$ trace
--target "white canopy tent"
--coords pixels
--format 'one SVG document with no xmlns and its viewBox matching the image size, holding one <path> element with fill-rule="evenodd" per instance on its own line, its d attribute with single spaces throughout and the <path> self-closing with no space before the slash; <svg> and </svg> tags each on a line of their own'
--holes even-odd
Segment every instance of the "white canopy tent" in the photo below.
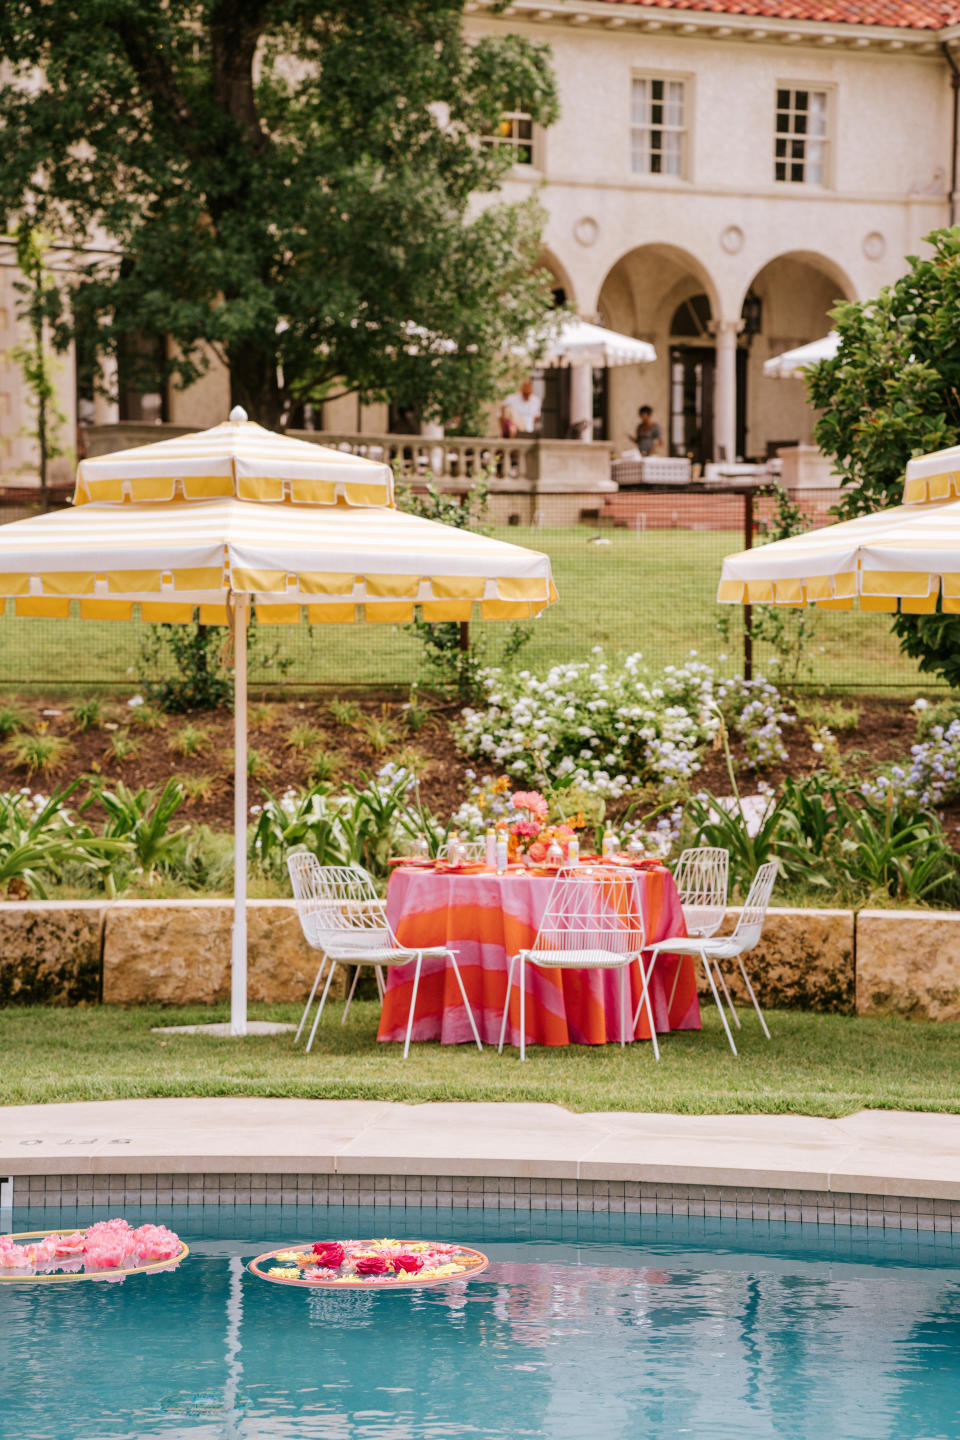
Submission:
<svg viewBox="0 0 960 1440">
<path fill-rule="evenodd" d="M 648 364 L 656 360 L 656 350 L 652 344 L 587 322 L 573 316 L 562 324 L 555 337 L 549 342 L 540 362 L 547 367 L 588 365 L 592 368 L 602 368 L 632 364 Z"/>
</svg>

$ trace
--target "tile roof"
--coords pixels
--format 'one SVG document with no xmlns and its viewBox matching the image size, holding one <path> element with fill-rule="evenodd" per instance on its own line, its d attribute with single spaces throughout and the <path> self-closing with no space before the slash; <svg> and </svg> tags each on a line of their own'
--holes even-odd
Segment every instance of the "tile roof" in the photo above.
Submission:
<svg viewBox="0 0 960 1440">
<path fill-rule="evenodd" d="M 926 30 L 936 30 L 960 22 L 960 0 L 606 0 L 612 4 L 641 5 L 666 9 L 745 15 L 796 21 L 812 21 Z"/>
</svg>

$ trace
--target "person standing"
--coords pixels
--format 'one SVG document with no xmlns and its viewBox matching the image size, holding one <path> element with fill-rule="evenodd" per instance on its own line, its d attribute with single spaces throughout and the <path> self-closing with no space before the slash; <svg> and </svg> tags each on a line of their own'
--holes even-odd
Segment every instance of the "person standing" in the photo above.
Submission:
<svg viewBox="0 0 960 1440">
<path fill-rule="evenodd" d="M 654 454 L 662 447 L 662 431 L 660 426 L 654 421 L 652 407 L 643 404 L 639 409 L 639 423 L 633 437 L 636 446 L 641 456 L 645 458 Z"/>
<path fill-rule="evenodd" d="M 532 382 L 529 377 L 524 379 L 518 390 L 507 396 L 501 406 L 499 414 L 501 433 L 502 438 L 535 438 L 539 431 L 541 420 L 542 403 L 540 397 L 535 394 Z"/>
</svg>

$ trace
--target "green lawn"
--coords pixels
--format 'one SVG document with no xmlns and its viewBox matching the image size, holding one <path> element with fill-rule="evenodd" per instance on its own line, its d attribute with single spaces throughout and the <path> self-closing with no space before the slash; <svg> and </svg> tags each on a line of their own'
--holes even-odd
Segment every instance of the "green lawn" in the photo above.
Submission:
<svg viewBox="0 0 960 1440">
<path fill-rule="evenodd" d="M 522 654 L 522 665 L 539 670 L 557 662 L 588 658 L 593 645 L 603 644 L 613 656 L 640 650 L 652 666 L 681 662 L 692 649 L 709 661 L 726 651 L 738 665 L 742 654 L 740 609 L 722 606 L 732 625 L 727 642 L 717 632 L 716 588 L 723 556 L 742 547 L 738 532 L 660 530 L 604 532 L 604 545 L 591 544 L 588 527 L 560 529 L 502 529 L 500 537 L 549 552 L 561 599 L 533 624 L 533 640 Z M 6 618 L 0 620 L 0 687 L 109 683 L 136 685 L 136 666 L 142 630 L 140 623 L 88 622 Z M 326 684 L 408 684 L 419 676 L 419 643 L 399 627 L 312 626 L 270 630 L 265 647 L 279 643 L 292 659 L 288 680 Z M 814 677 L 827 685 L 917 685 L 917 666 L 901 657 L 885 617 L 852 613 L 821 614 Z M 491 661 L 497 658 L 509 627 L 477 624 L 474 632 L 486 635 Z M 254 655 L 251 672 L 253 680 L 277 680 L 276 670 L 258 671 Z M 764 646 L 757 646 L 757 663 L 764 666 Z"/>
<path fill-rule="evenodd" d="M 780 1011 L 768 1014 L 773 1040 L 766 1043 L 755 1022 L 745 1018 L 740 1059 L 731 1056 L 714 1010 L 704 1011 L 704 1031 L 664 1036 L 661 1064 L 655 1063 L 650 1046 L 532 1050 L 522 1066 L 516 1053 L 426 1044 L 413 1046 L 405 1063 L 399 1045 L 381 1046 L 375 1040 L 378 1004 L 355 1002 L 346 1028 L 340 1029 L 341 1005 L 329 1007 L 311 1056 L 292 1048 L 292 1035 L 225 1040 L 153 1034 L 151 1026 L 225 1019 L 224 1009 L 8 1008 L 0 1011 L 0 1104 L 15 1104 L 142 1097 L 230 1095 L 392 1099 L 413 1102 L 440 1100 L 555 1102 L 575 1111 L 629 1110 L 692 1113 L 794 1113 L 837 1116 L 866 1107 L 957 1112 L 960 1108 L 960 1047 L 954 1025 Z M 254 1006 L 252 1018 L 298 1019 L 298 1006 Z"/>
</svg>

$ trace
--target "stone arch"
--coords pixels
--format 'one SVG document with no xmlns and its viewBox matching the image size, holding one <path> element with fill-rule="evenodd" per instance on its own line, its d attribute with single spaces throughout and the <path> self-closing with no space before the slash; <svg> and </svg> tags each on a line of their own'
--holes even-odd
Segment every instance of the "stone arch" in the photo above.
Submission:
<svg viewBox="0 0 960 1440">
<path fill-rule="evenodd" d="M 569 270 L 550 249 L 542 248 L 535 268 L 548 271 L 555 284 L 555 289 L 563 291 L 566 301 L 575 311 L 577 307 L 577 299 Z"/>
<path fill-rule="evenodd" d="M 695 436 L 681 435 L 682 421 L 672 418 L 671 375 L 673 365 L 671 325 L 679 307 L 701 295 L 711 316 L 719 315 L 721 307 L 716 283 L 704 264 L 693 254 L 670 243 L 649 243 L 626 252 L 609 268 L 598 293 L 598 308 L 601 324 L 655 344 L 658 360 L 646 367 L 624 367 L 608 372 L 608 434 L 616 450 L 627 448 L 629 435 L 635 427 L 639 404 L 650 404 L 665 436 L 662 453 L 692 454 L 700 462 L 712 459 L 713 441 L 709 427 Z M 705 363 L 693 367 L 691 384 L 712 387 L 712 337 L 684 337 Z M 707 396 L 707 415 L 712 410 Z"/>
<path fill-rule="evenodd" d="M 741 334 L 740 345 L 748 350 L 741 382 L 744 390 L 740 403 L 745 417 L 743 449 L 751 458 L 762 459 L 780 445 L 812 444 L 816 413 L 808 402 L 803 378 L 786 380 L 763 375 L 763 362 L 784 351 L 823 337 L 831 327 L 830 312 L 838 301 L 856 298 L 856 286 L 836 260 L 816 252 L 802 249 L 778 254 L 759 267 L 741 296 L 741 305 L 750 297 L 754 318 L 754 334 Z"/>
</svg>

